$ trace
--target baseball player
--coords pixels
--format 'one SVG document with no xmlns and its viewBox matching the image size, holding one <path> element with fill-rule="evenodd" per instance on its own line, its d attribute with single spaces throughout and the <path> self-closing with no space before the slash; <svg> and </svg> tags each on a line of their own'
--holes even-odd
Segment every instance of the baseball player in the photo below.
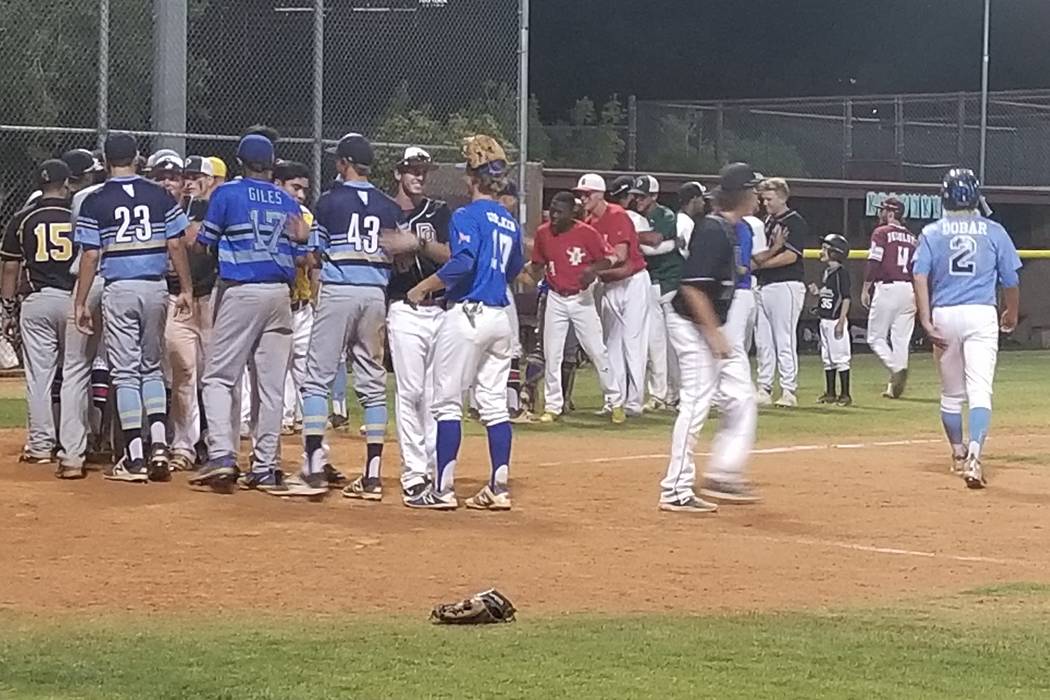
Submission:
<svg viewBox="0 0 1050 700">
<path fill-rule="evenodd" d="M 301 389 L 305 378 L 306 360 L 314 316 L 313 301 L 314 295 L 311 269 L 301 265 L 297 271 L 291 294 L 292 326 L 293 330 L 292 351 L 285 380 L 281 434 L 289 435 L 301 430 L 302 414 Z M 279 161 L 274 170 L 274 183 L 299 203 L 304 221 L 312 226 L 313 214 L 305 205 L 310 187 L 310 174 L 308 168 L 302 163 L 291 161 Z"/>
<path fill-rule="evenodd" d="M 688 255 L 689 243 L 696 219 L 702 219 L 707 212 L 708 204 L 710 197 L 706 188 L 700 182 L 692 181 L 683 184 L 679 189 L 678 195 L 679 209 L 676 215 L 676 242 L 678 250 L 683 259 Z M 668 403 L 674 407 L 678 407 L 679 397 L 680 374 L 677 359 L 674 355 L 673 347 L 667 340 L 670 348 L 669 359 Z"/>
<path fill-rule="evenodd" d="M 74 315 L 79 329 L 88 335 L 95 332 L 94 316 L 87 303 L 96 270 L 106 280 L 102 296 L 103 329 L 126 451 L 125 456 L 103 474 L 107 479 L 131 482 L 168 481 L 170 456 L 166 436 L 166 396 L 161 367 L 164 329 L 168 300 L 164 277 L 169 261 L 177 273 L 182 290 L 173 307 L 178 315 L 192 312 L 191 280 L 183 237 L 189 222 L 176 201 L 163 188 L 136 175 L 134 163 L 139 153 L 133 136 L 112 132 L 105 141 L 104 151 L 111 178 L 84 200 L 76 223 L 75 240 L 82 249 Z M 143 447 L 142 418 L 145 411 L 152 446 L 147 464 Z"/>
<path fill-rule="evenodd" d="M 70 170 L 63 160 L 46 160 L 37 168 L 37 184 L 41 193 L 32 204 L 15 213 L 4 233 L 0 256 L 3 261 L 2 303 L 7 316 L 12 318 L 18 307 L 17 294 L 22 293 L 20 320 L 27 391 L 29 431 L 20 461 L 38 464 L 51 463 L 56 446 L 56 434 L 52 404 L 52 387 L 65 343 L 66 321 L 69 311 L 75 279 L 69 271 L 74 252 L 68 185 Z M 84 474 L 82 466 L 67 469 L 60 466 L 56 474 L 61 478 L 81 478 Z"/>
<path fill-rule="evenodd" d="M 183 172 L 184 162 L 180 155 L 171 149 L 163 149 L 154 153 L 147 159 L 146 172 L 149 179 L 160 185 L 180 204 L 183 200 Z"/>
<path fill-rule="evenodd" d="M 105 178 L 104 168 L 99 158 L 91 151 L 81 148 L 75 148 L 62 153 L 61 160 L 66 164 L 70 171 L 68 186 L 71 193 L 75 193 L 94 185 L 101 183 Z M 32 205 L 43 195 L 43 189 L 38 187 L 29 196 L 24 204 L 23 209 Z"/>
<path fill-rule="evenodd" d="M 785 239 L 784 249 L 755 266 L 759 286 L 759 312 L 756 329 L 756 343 L 758 347 L 758 405 L 770 405 L 774 376 L 778 372 L 782 393 L 775 405 L 788 408 L 797 406 L 798 357 L 797 352 L 797 327 L 805 296 L 802 252 L 809 237 L 808 225 L 802 216 L 788 206 L 790 189 L 782 178 L 772 178 L 763 181 L 759 189 L 761 198 L 767 214 L 765 229 L 769 246 L 773 249 L 773 240 L 779 236 Z"/>
<path fill-rule="evenodd" d="M 507 185 L 508 160 L 501 145 L 488 135 L 478 135 L 465 139 L 463 148 L 471 203 L 457 210 L 452 216 L 449 233 L 451 258 L 436 272 L 408 291 L 407 300 L 418 305 L 437 290 L 444 289 L 447 310 L 438 333 L 435 349 L 435 397 L 433 409 L 437 423 L 437 464 L 434 485 L 404 503 L 413 508 L 451 510 L 459 507 L 454 488 L 454 473 L 462 435 L 463 392 L 472 381 L 477 387 L 481 420 L 486 425 L 491 463 L 490 481 L 474 496 L 465 501 L 468 508 L 488 510 L 510 510 L 509 474 L 512 434 L 505 392 L 510 369 L 513 331 L 506 309 L 508 284 L 524 267 L 519 223 L 496 199 Z"/>
<path fill-rule="evenodd" d="M 611 370 L 593 294 L 593 285 L 600 271 L 611 267 L 618 260 L 601 235 L 592 227 L 573 218 L 575 199 L 571 192 L 559 192 L 552 200 L 550 206 L 550 222 L 539 226 L 532 252 L 530 273 L 537 281 L 545 274 L 549 288 L 545 305 L 543 340 L 545 362 L 545 410 L 540 419 L 542 423 L 552 423 L 560 418 L 564 405 L 561 370 L 566 334 L 571 326 L 595 366 L 606 406 L 612 406 L 612 422 L 619 425 L 626 420 L 619 390 Z"/>
<path fill-rule="evenodd" d="M 1001 225 L 979 214 L 977 210 L 982 203 L 980 182 L 969 169 L 951 169 L 944 178 L 941 192 L 945 216 L 923 228 L 916 251 L 913 270 L 918 318 L 933 344 L 941 382 L 941 418 L 952 452 L 954 472 L 961 472 L 967 486 L 973 489 L 983 488 L 985 484 L 981 461 L 982 448 L 990 425 L 992 386 L 997 359 L 999 330 L 1010 334 L 1017 325 L 1020 296 L 1018 271 L 1022 265 L 1009 234 Z M 969 404 L 969 442 L 964 444 L 962 412 L 964 402 Z M 997 315 L 997 287 L 1001 287 L 1004 307 L 1001 317 Z"/>
<path fill-rule="evenodd" d="M 185 316 L 175 313 L 174 306 L 182 290 L 177 276 L 169 273 L 167 280 L 169 303 L 165 335 L 166 363 L 171 375 L 171 403 L 170 414 L 172 469 L 178 471 L 190 471 L 197 459 L 197 447 L 202 437 L 203 413 L 199 395 L 205 352 L 210 342 L 212 322 L 212 294 L 217 278 L 217 262 L 214 252 L 195 246 L 207 211 L 208 180 L 212 171 L 210 161 L 199 156 L 191 156 L 186 159 L 183 171 L 184 195 L 182 202 L 190 221 L 185 236 L 192 287 L 192 314 Z"/>
<path fill-rule="evenodd" d="M 212 172 L 211 189 L 208 193 L 209 197 L 213 191 L 226 182 L 228 173 L 226 163 L 220 157 L 214 156 L 210 156 L 206 158 L 210 163 L 212 167 Z"/>
<path fill-rule="evenodd" d="M 273 183 L 274 145 L 262 134 L 248 134 L 240 140 L 236 154 L 244 176 L 220 186 L 213 192 L 197 245 L 218 248 L 219 277 L 214 296 L 212 339 L 202 378 L 202 395 L 208 410 L 208 462 L 191 475 L 189 484 L 209 486 L 217 490 L 230 490 L 238 475 L 233 391 L 237 391 L 248 362 L 256 368 L 258 405 L 254 436 L 254 460 L 241 485 L 277 495 L 320 495 L 302 485 L 292 488 L 284 482 L 280 467 L 279 442 L 285 374 L 291 350 L 291 310 L 287 291 L 295 276 L 296 258 L 303 257 L 309 230 L 302 218 L 299 203 Z"/>
<path fill-rule="evenodd" d="M 395 256 L 388 291 L 387 329 L 396 386 L 396 424 L 398 441 L 402 457 L 402 499 L 406 502 L 420 496 L 431 481 L 436 462 L 437 423 L 431 411 L 434 398 L 435 368 L 434 357 L 437 334 L 444 316 L 443 290 L 438 290 L 414 305 L 407 302 L 407 293 L 420 282 L 435 273 L 449 258 L 449 225 L 451 213 L 446 202 L 426 197 L 427 176 L 437 167 L 426 150 L 409 146 L 395 167 L 396 192 L 394 196 L 415 239 L 415 250 Z"/>
<path fill-rule="evenodd" d="M 900 398 L 906 385 L 909 350 L 915 319 L 915 302 L 912 290 L 912 269 L 917 239 L 902 223 L 904 211 L 903 203 L 895 197 L 889 197 L 881 204 L 879 219 L 880 224 L 872 233 L 861 299 L 861 304 L 869 309 L 867 339 L 870 347 L 891 373 L 889 383 L 883 395 L 888 398 Z"/>
<path fill-rule="evenodd" d="M 648 340 L 648 315 L 651 285 L 644 258 L 641 253 L 635 227 L 623 208 L 605 200 L 606 183 L 600 175 L 589 173 L 580 178 L 575 191 L 581 200 L 587 216 L 586 222 L 599 231 L 616 254 L 618 262 L 613 268 L 600 272 L 599 277 L 604 283 L 604 292 L 601 303 L 604 334 L 612 370 L 618 386 L 620 395 L 624 397 L 626 416 L 640 416 L 643 410 L 644 383 Z M 606 406 L 604 410 L 611 414 L 613 406 Z"/>
<path fill-rule="evenodd" d="M 848 406 L 852 404 L 850 389 L 851 338 L 849 331 L 848 315 L 851 304 L 851 283 L 848 271 L 844 264 L 849 254 L 849 245 L 847 240 L 839 234 L 829 234 L 822 239 L 821 259 L 827 266 L 823 273 L 821 287 L 811 282 L 808 289 L 818 300 L 816 314 L 820 320 L 819 331 L 821 355 L 826 381 L 825 393 L 818 398 L 818 403 Z M 836 392 L 836 376 L 842 391 Z"/>
<path fill-rule="evenodd" d="M 675 295 L 680 277 L 683 259 L 677 248 L 677 223 L 675 213 L 658 202 L 659 182 L 652 175 L 642 175 L 635 180 L 630 191 L 636 198 L 636 207 L 639 213 L 646 218 L 650 231 L 638 234 L 641 252 L 646 256 L 647 267 L 651 280 L 650 293 L 648 356 L 648 389 L 650 398 L 645 406 L 646 410 L 665 410 L 670 408 L 668 381 L 669 364 L 668 343 L 665 315 L 665 309 Z"/>
<path fill-rule="evenodd" d="M 330 153 L 334 153 L 342 182 L 321 196 L 316 207 L 315 223 L 309 249 L 322 258 L 321 285 L 306 363 L 303 396 L 305 459 L 300 477 L 309 488 L 327 489 L 330 483 L 325 470 L 326 456 L 322 448 L 328 414 L 329 393 L 343 352 L 352 366 L 353 387 L 364 410 L 367 453 L 362 475 L 343 489 L 344 497 L 378 502 L 382 498 L 381 463 L 387 418 L 384 355 L 386 304 L 385 295 L 393 263 L 383 244 L 384 235 L 403 226 L 403 212 L 394 200 L 374 187 L 368 179 L 374 159 L 373 147 L 363 135 L 352 133 L 343 136 Z"/>
<path fill-rule="evenodd" d="M 717 504 L 698 498 L 694 490 L 696 471 L 694 460 L 695 445 L 717 390 L 726 397 L 722 406 L 723 416 L 712 445 L 712 454 L 701 495 L 736 504 L 758 500 L 742 474 L 755 437 L 757 410 L 747 354 L 729 344 L 723 331 L 735 293 L 738 259 L 736 251 L 739 236 L 733 227 L 755 209 L 757 176 L 746 163 L 733 163 L 721 170 L 719 187 L 714 191 L 716 213 L 698 219 L 689 241 L 689 254 L 684 263 L 681 282 L 667 319 L 669 334 L 680 364 L 681 380 L 679 411 L 672 435 L 671 456 L 666 475 L 661 483 L 660 510 L 675 512 L 706 513 L 717 511 Z"/>
</svg>

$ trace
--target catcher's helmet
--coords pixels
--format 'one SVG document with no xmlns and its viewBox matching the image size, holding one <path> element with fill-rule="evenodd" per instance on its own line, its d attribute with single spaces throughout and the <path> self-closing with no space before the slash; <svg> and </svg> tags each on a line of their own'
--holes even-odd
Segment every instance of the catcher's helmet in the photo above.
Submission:
<svg viewBox="0 0 1050 700">
<path fill-rule="evenodd" d="M 951 211 L 972 210 L 978 208 L 981 198 L 981 186 L 979 180 L 972 170 L 964 168 L 953 168 L 946 173 L 942 181 L 941 196 L 944 209 Z"/>
<path fill-rule="evenodd" d="M 841 259 L 845 259 L 849 256 L 850 248 L 849 243 L 845 237 L 839 234 L 827 234 L 822 240 L 822 244 L 826 246 L 833 252 L 839 255 Z"/>
</svg>

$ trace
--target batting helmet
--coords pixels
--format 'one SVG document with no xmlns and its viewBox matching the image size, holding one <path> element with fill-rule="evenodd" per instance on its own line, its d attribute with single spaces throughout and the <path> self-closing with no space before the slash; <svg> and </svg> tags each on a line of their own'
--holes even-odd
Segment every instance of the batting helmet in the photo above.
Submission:
<svg viewBox="0 0 1050 700">
<path fill-rule="evenodd" d="M 973 210 L 977 208 L 981 199 L 981 185 L 976 175 L 972 170 L 964 168 L 953 168 L 947 172 L 942 181 L 941 196 L 944 209 L 950 211 Z"/>
<path fill-rule="evenodd" d="M 822 240 L 822 244 L 838 255 L 842 259 L 846 259 L 850 251 L 850 246 L 846 238 L 839 234 L 827 234 Z"/>
</svg>

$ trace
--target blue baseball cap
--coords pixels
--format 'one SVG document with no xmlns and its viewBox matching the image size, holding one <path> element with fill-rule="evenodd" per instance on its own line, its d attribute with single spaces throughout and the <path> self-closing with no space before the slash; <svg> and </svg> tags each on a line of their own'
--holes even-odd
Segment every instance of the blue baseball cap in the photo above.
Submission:
<svg viewBox="0 0 1050 700">
<path fill-rule="evenodd" d="M 250 163 L 273 164 L 275 156 L 273 143 L 264 136 L 257 134 L 250 134 L 242 138 L 238 146 L 236 156 L 244 163 Z"/>
</svg>

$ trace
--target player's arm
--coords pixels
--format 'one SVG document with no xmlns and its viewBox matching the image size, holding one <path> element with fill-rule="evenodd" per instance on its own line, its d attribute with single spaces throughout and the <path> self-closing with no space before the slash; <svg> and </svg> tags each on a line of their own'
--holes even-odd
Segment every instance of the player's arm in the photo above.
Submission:
<svg viewBox="0 0 1050 700">
<path fill-rule="evenodd" d="M 227 203 L 227 190 L 221 187 L 212 193 L 208 203 L 208 209 L 194 243 L 195 249 L 202 252 L 216 246 L 225 226 Z"/>
<path fill-rule="evenodd" d="M 436 272 L 419 283 L 407 294 L 409 302 L 415 304 L 430 294 L 452 286 L 469 274 L 475 268 L 477 256 L 477 247 L 480 242 L 480 232 L 475 222 L 470 220 L 469 215 L 457 213 L 453 216 L 450 228 L 450 245 L 453 249 L 450 259 Z"/>
<path fill-rule="evenodd" d="M 179 282 L 180 292 L 175 301 L 175 310 L 177 315 L 192 313 L 192 295 L 193 287 L 188 258 L 185 232 L 189 227 L 189 221 L 181 207 L 172 200 L 165 216 L 165 232 L 167 252 Z"/>
<path fill-rule="evenodd" d="M 932 253 L 927 242 L 927 238 L 924 234 L 920 239 L 916 251 L 913 270 L 913 288 L 916 306 L 916 314 L 920 324 L 933 344 L 938 347 L 944 348 L 947 344 L 943 337 L 933 324 L 929 283 L 928 278 L 932 265 Z"/>
<path fill-rule="evenodd" d="M 845 267 L 841 267 L 839 275 L 839 292 L 842 302 L 839 317 L 836 326 L 835 334 L 836 338 L 841 338 L 843 334 L 848 328 L 848 316 L 851 306 L 851 283 L 849 275 Z"/>
<path fill-rule="evenodd" d="M 659 245 L 664 241 L 663 235 L 657 231 L 646 231 L 637 234 L 640 246 L 643 246 L 643 253 L 645 247 L 654 248 Z"/>
<path fill-rule="evenodd" d="M 1007 235 L 1003 235 L 997 247 L 997 269 L 999 281 L 1002 288 L 1002 302 L 1004 307 L 1000 319 L 1000 328 L 1005 333 L 1011 333 L 1016 328 L 1018 321 L 1020 297 L 1018 272 L 1022 264 L 1011 239 Z"/>
<path fill-rule="evenodd" d="M 544 249 L 542 234 L 538 232 L 534 240 L 530 256 L 530 262 L 526 269 L 529 276 L 534 283 L 539 281 L 543 278 L 548 262 L 549 262 Z"/>
<path fill-rule="evenodd" d="M 765 253 L 760 255 L 759 267 L 766 269 L 785 267 L 793 264 L 800 259 L 802 242 L 805 238 L 804 227 L 797 218 L 792 224 L 781 224 L 776 232 L 773 242 Z"/>
<path fill-rule="evenodd" d="M 871 291 L 881 267 L 885 252 L 885 233 L 876 228 L 872 236 L 865 268 L 864 282 L 862 286 L 861 303 L 863 307 L 869 308 L 871 299 Z"/>
<path fill-rule="evenodd" d="M 5 311 L 10 309 L 16 302 L 18 279 L 21 273 L 22 258 L 18 230 L 21 217 L 16 215 L 9 223 L 5 230 L 3 240 L 0 246 L 0 258 L 3 262 L 0 272 L 0 295 L 3 299 Z"/>
</svg>

